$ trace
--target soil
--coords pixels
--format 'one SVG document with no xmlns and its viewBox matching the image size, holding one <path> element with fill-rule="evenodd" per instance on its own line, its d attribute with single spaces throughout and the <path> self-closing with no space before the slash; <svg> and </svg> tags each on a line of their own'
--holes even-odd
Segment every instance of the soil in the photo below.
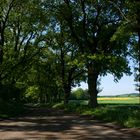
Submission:
<svg viewBox="0 0 140 140">
<path fill-rule="evenodd" d="M 42 108 L 30 108 L 24 117 L 23 115 L 17 118 L 13 118 L 5 120 L 1 120 L 0 123 L 0 140 L 140 140 L 140 129 L 129 129 L 123 128 L 116 124 L 111 123 L 107 123 L 96 120 L 94 117 L 86 116 L 82 116 L 77 114 L 73 114 L 67 113 L 61 110 L 50 109 Z"/>
</svg>

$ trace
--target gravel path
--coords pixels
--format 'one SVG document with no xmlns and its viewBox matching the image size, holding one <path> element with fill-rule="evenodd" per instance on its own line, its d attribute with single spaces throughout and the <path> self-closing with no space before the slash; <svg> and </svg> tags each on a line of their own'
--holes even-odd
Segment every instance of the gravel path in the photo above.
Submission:
<svg viewBox="0 0 140 140">
<path fill-rule="evenodd" d="M 87 116 L 82 116 L 74 114 L 67 114 L 60 110 L 59 111 L 55 110 L 51 110 L 43 108 L 31 108 L 27 114 L 28 115 L 22 116 L 24 117 L 15 118 L 7 120 L 1 120 L 0 123 L 0 140 L 93 140 L 140 140 L 140 129 L 124 129 L 110 123 L 105 123 L 95 120 L 94 119 Z"/>
</svg>

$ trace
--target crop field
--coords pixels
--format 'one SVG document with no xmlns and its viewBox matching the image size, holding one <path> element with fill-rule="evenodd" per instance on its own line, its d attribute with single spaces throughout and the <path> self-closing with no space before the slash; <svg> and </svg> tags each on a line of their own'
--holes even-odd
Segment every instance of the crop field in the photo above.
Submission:
<svg viewBox="0 0 140 140">
<path fill-rule="evenodd" d="M 140 102 L 140 101 L 139 97 L 99 97 L 98 100 L 99 104 L 139 104 Z"/>
<path fill-rule="evenodd" d="M 128 104 L 132 105 L 130 104 L 135 105 L 136 105 L 140 104 L 140 98 L 138 97 L 98 97 L 98 103 L 101 104 L 123 104 L 126 105 L 124 104 L 128 105 L 126 104 L 130 105 Z M 78 104 L 87 105 L 88 104 L 88 100 L 72 100 L 69 102 Z"/>
</svg>

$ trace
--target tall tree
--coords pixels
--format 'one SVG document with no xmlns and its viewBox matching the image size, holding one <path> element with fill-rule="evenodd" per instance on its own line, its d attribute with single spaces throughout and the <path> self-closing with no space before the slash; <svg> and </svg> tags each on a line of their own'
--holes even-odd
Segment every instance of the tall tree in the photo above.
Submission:
<svg viewBox="0 0 140 140">
<path fill-rule="evenodd" d="M 115 9 L 113 4 L 109 1 L 105 1 L 101 0 L 100 1 L 92 0 L 87 1 L 83 0 L 76 1 L 68 0 L 64 0 L 59 6 L 58 10 L 58 14 L 61 19 L 65 24 L 68 30 L 68 32 L 70 32 L 74 42 L 78 45 L 78 49 L 82 54 L 84 57 L 85 61 L 85 65 L 87 69 L 88 84 L 88 88 L 90 96 L 89 104 L 91 107 L 95 107 L 98 105 L 97 100 L 97 83 L 99 75 L 106 75 L 108 72 L 113 74 L 114 75 L 116 80 L 119 79 L 123 76 L 123 73 L 129 74 L 130 71 L 126 57 L 127 55 L 127 51 L 126 42 L 122 41 L 111 41 L 111 39 L 113 35 L 116 31 L 121 22 L 122 19 L 120 14 L 118 10 Z M 121 1 L 115 1 L 117 5 L 121 8 L 123 4 Z"/>
<path fill-rule="evenodd" d="M 135 81 L 137 82 L 136 87 L 137 90 L 140 91 L 140 7 L 140 1 L 136 0 L 126 0 L 125 3 L 124 8 L 121 10 L 117 5 L 116 7 L 120 12 L 123 19 L 123 21 L 121 25 L 119 27 L 115 35 L 117 37 L 114 39 L 118 40 L 123 39 L 125 40 L 126 37 L 130 37 L 129 44 L 131 56 L 131 58 L 133 58 L 135 65 L 134 69 L 135 73 Z"/>
<path fill-rule="evenodd" d="M 70 35 L 66 32 L 66 28 L 61 24 L 58 24 L 60 20 L 56 19 L 56 23 L 54 27 L 50 27 L 53 29 L 51 30 L 50 28 L 50 34 L 47 35 L 50 41 L 51 42 L 49 47 L 52 51 L 53 55 L 55 55 L 54 59 L 56 60 L 55 65 L 56 69 L 57 69 L 55 77 L 59 76 L 59 79 L 58 77 L 61 86 L 63 90 L 64 96 L 64 103 L 66 103 L 67 105 L 70 96 L 71 90 L 71 88 L 84 79 L 84 76 L 85 72 L 83 68 L 83 62 L 80 58 L 80 60 L 78 59 L 81 54 L 78 50 L 75 44 L 71 41 L 71 37 L 68 36 Z M 81 62 L 79 61 L 81 60 Z"/>
<path fill-rule="evenodd" d="M 33 57 L 35 57 L 40 51 L 43 47 L 44 35 L 43 33 L 46 28 L 48 21 L 46 10 L 43 9 L 43 3 L 38 0 L 38 1 L 34 0 L 30 1 L 24 0 L 20 1 L 16 0 L 3 0 L 1 1 L 0 2 L 0 63 L 1 61 L 0 68 L 0 84 L 4 85 L 11 84 L 15 85 L 16 83 L 24 74 L 30 67 L 33 62 Z"/>
<path fill-rule="evenodd" d="M 42 19 L 45 14 L 43 15 L 42 7 L 38 0 L 38 2 L 30 1 L 30 2 L 25 0 L 25 1 L 9 0 L 11 1 L 8 0 L 2 5 L 1 10 L 2 14 L 1 15 L 2 17 L 1 22 L 3 23 L 1 28 L 3 29 L 0 29 L 5 31 L 1 32 L 2 40 L 1 51 L 3 55 L 3 56 L 1 60 L 1 63 L 3 59 L 3 64 L 1 65 L 1 69 L 0 76 L 1 74 L 1 79 L 5 79 L 10 73 L 11 75 L 11 68 L 14 73 L 14 69 L 18 69 L 18 67 L 22 67 L 22 66 L 26 67 L 26 63 L 31 62 L 28 60 L 31 60 L 38 52 L 41 48 L 40 45 L 43 40 L 43 36 L 42 33 L 46 27 L 46 25 L 42 24 L 43 20 Z M 5 20 L 3 22 L 2 18 L 3 19 Z M 4 14 L 7 13 L 6 15 Z"/>
<path fill-rule="evenodd" d="M 137 82 L 136 87 L 136 88 L 140 93 L 140 1 L 134 0 L 126 2 L 127 6 L 129 12 L 127 13 L 125 22 L 126 28 L 128 31 L 129 32 L 133 33 L 131 34 L 134 35 L 135 39 L 133 40 L 137 40 L 135 45 L 131 45 L 133 46 L 134 53 L 134 57 L 136 61 L 136 64 L 138 64 L 138 66 L 135 66 L 135 81 Z"/>
</svg>

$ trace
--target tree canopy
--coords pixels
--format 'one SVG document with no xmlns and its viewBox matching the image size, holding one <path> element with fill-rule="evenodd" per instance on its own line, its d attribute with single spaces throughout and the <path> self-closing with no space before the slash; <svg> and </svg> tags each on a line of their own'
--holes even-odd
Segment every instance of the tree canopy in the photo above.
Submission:
<svg viewBox="0 0 140 140">
<path fill-rule="evenodd" d="M 20 0 L 22 1 L 14 0 L 1 0 L 0 5 L 0 96 L 4 101 L 6 97 L 12 101 L 19 100 L 26 102 L 30 102 L 30 101 L 43 103 L 50 102 L 54 102 L 62 100 L 67 104 L 71 96 L 71 89 L 83 81 L 88 83 L 88 88 L 87 97 L 89 97 L 89 105 L 92 107 L 98 107 L 97 98 L 99 81 L 100 77 L 107 75 L 109 73 L 114 75 L 114 80 L 117 81 L 125 74 L 130 75 L 131 73 L 129 63 L 130 56 L 139 62 L 140 34 L 139 21 L 140 23 L 139 14 L 139 1 L 131 1 L 117 0 L 113 1 L 105 0 L 57 0 L 59 1 L 51 0 Z M 135 79 L 139 79 L 137 75 Z M 140 68 L 137 66 L 136 70 Z"/>
</svg>

